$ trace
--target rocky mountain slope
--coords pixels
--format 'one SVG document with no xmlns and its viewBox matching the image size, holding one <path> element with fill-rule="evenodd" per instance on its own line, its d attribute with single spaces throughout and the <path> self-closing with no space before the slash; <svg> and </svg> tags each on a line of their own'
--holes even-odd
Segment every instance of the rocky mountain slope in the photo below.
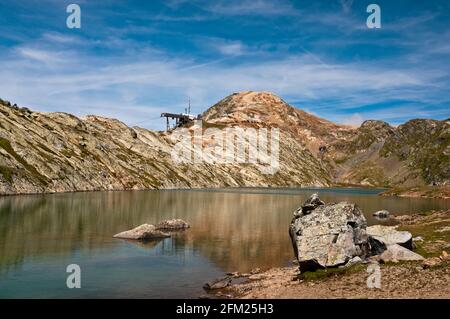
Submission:
<svg viewBox="0 0 450 319">
<path fill-rule="evenodd" d="M 171 155 L 176 142 L 168 133 L 151 131 L 137 127 L 130 128 L 120 121 L 96 116 L 88 116 L 83 119 L 64 113 L 40 113 L 10 105 L 6 102 L 0 102 L 0 194 L 37 193 L 50 192 L 139 189 L 222 187 L 253 186 L 326 186 L 332 183 L 325 166 L 305 147 L 287 133 L 281 132 L 280 141 L 279 168 L 275 174 L 263 174 L 258 166 L 246 163 L 220 164 L 203 162 L 199 163 L 175 163 Z M 214 139 L 205 134 L 203 144 L 214 144 Z"/>
<path fill-rule="evenodd" d="M 448 185 L 450 180 L 450 118 L 444 121 L 415 119 L 397 127 L 392 127 L 387 122 L 367 120 L 358 128 L 335 124 L 290 106 L 279 97 L 267 92 L 242 92 L 228 96 L 205 112 L 202 117 L 207 121 L 229 125 L 250 126 L 275 126 L 289 133 L 301 144 L 306 146 L 314 156 L 320 159 L 335 183 L 375 186 L 391 186 Z"/>
<path fill-rule="evenodd" d="M 216 137 L 204 129 L 209 128 L 223 128 L 237 126 L 247 128 L 271 127 L 280 129 L 279 144 L 279 168 L 275 174 L 263 174 L 260 167 L 247 163 L 176 163 L 171 156 L 176 142 L 169 133 L 152 131 L 137 127 L 132 128 L 117 120 L 94 116 L 88 116 L 82 119 L 66 113 L 41 113 L 11 105 L 0 99 L 0 194 L 104 190 L 215 187 L 254 186 L 329 186 L 336 183 L 358 184 L 375 186 L 449 184 L 450 121 L 412 120 L 396 128 L 379 121 L 366 121 L 358 128 L 339 125 L 312 115 L 289 105 L 276 95 L 265 92 L 243 92 L 230 95 L 203 113 L 203 146 L 220 146 Z M 188 128 L 190 134 L 198 131 L 198 123 Z"/>
</svg>

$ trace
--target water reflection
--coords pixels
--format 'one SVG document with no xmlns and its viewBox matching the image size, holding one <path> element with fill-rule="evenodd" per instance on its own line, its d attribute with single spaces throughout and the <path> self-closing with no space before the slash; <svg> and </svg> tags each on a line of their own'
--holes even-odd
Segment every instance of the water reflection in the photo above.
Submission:
<svg viewBox="0 0 450 319">
<path fill-rule="evenodd" d="M 19 276 L 23 266 L 32 264 L 42 258 L 61 259 L 76 252 L 95 254 L 101 248 L 104 258 L 112 258 L 119 248 L 128 250 L 137 249 L 151 250 L 157 248 L 160 255 L 178 256 L 188 254 L 205 258 L 224 271 L 248 271 L 256 267 L 265 268 L 285 264 L 293 258 L 287 230 L 293 211 L 311 194 L 313 190 L 284 189 L 233 189 L 235 190 L 195 191 L 107 192 L 4 197 L 0 198 L 0 282 L 11 272 Z M 328 189 L 319 191 L 321 198 L 327 202 L 346 200 L 357 203 L 363 209 L 370 224 L 379 223 L 372 215 L 375 210 L 386 209 L 395 213 L 407 213 L 435 209 L 449 209 L 449 200 L 390 198 L 375 196 L 376 192 L 365 190 L 344 190 Z M 113 234 L 146 223 L 156 223 L 162 220 L 176 217 L 188 221 L 193 227 L 187 231 L 176 234 L 173 239 L 146 243 L 130 243 L 111 238 Z M 140 270 L 150 272 L 152 264 Z"/>
</svg>

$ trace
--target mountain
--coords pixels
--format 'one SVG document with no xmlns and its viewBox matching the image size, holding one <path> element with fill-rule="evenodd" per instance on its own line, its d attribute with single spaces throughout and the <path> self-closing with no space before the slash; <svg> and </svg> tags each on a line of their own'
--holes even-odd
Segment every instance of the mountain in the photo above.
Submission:
<svg viewBox="0 0 450 319">
<path fill-rule="evenodd" d="M 171 155 L 178 140 L 166 132 L 158 132 L 136 127 L 130 127 L 117 120 L 94 116 L 80 118 L 64 113 L 44 113 L 31 111 L 0 100 L 0 194 L 9 194 L 102 190 L 188 188 L 254 186 L 329 186 L 340 183 L 376 186 L 441 185 L 448 185 L 450 180 L 449 163 L 450 120 L 441 121 L 429 120 L 412 120 L 398 127 L 393 127 L 382 121 L 366 121 L 358 128 L 335 124 L 293 107 L 274 94 L 266 92 L 243 92 L 230 95 L 205 111 L 201 129 L 198 123 L 185 128 L 189 134 L 203 133 L 202 146 L 221 146 L 213 132 L 206 128 L 229 128 L 237 126 L 245 128 L 278 128 L 280 132 L 279 140 L 279 167 L 274 174 L 263 173 L 261 167 L 245 163 L 177 163 Z M 195 149 L 184 146 L 180 150 L 195 153 Z M 253 140 L 250 145 L 256 147 Z"/>
<path fill-rule="evenodd" d="M 102 190 L 185 188 L 255 186 L 329 186 L 332 182 L 326 168 L 308 149 L 296 141 L 288 134 L 281 132 L 280 139 L 280 167 L 275 174 L 262 174 L 260 167 L 246 163 L 239 164 L 189 163 L 176 163 L 171 155 L 176 143 L 168 133 L 152 131 L 137 127 L 130 128 L 120 121 L 96 116 L 88 116 L 83 119 L 64 113 L 45 113 L 35 112 L 0 101 L 0 194 L 34 193 Z M 215 139 L 208 137 L 206 130 L 203 143 L 213 144 Z M 193 126 L 189 130 L 194 131 L 197 127 Z"/>
<path fill-rule="evenodd" d="M 275 126 L 291 135 L 325 165 L 334 183 L 387 187 L 396 186 L 448 185 L 450 178 L 450 118 L 444 121 L 415 119 L 397 127 L 392 127 L 387 122 L 370 120 L 364 122 L 357 128 L 337 124 L 320 118 L 291 106 L 275 95 L 267 92 L 243 92 L 230 95 L 213 106 L 203 114 L 203 118 L 209 122 L 245 126 Z"/>
</svg>

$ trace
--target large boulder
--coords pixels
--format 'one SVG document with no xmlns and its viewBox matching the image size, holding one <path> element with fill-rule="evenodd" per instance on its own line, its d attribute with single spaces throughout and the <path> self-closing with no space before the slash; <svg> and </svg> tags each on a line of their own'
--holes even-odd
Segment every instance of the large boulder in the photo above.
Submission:
<svg viewBox="0 0 450 319">
<path fill-rule="evenodd" d="M 324 204 L 315 193 L 302 206 L 294 212 L 294 216 L 289 229 L 290 236 L 296 257 L 301 271 L 307 271 L 327 267 L 334 267 L 346 264 L 348 261 L 357 256 L 364 258 L 369 254 L 370 246 L 366 232 L 366 220 L 359 207 L 354 204 L 343 202 L 335 204 Z"/>
<path fill-rule="evenodd" d="M 119 233 L 113 236 L 115 238 L 127 239 L 140 240 L 145 240 L 158 239 L 163 238 L 170 237 L 170 234 L 161 231 L 157 229 L 157 227 L 151 224 L 143 224 L 133 229 Z"/>
<path fill-rule="evenodd" d="M 404 231 L 400 231 L 396 230 L 396 226 L 373 225 L 373 226 L 367 227 L 367 234 L 376 240 L 386 245 L 386 246 L 390 245 L 397 244 L 406 248 L 413 251 L 413 245 L 412 236 L 410 232 Z"/>
</svg>

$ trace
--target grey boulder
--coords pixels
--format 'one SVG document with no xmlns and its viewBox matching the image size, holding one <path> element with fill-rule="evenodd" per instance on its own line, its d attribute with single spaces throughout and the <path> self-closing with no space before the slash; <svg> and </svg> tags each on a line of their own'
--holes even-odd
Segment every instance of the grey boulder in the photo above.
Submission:
<svg viewBox="0 0 450 319">
<path fill-rule="evenodd" d="M 375 225 L 373 226 L 367 227 L 367 234 L 374 239 L 388 246 L 388 245 L 397 244 L 402 246 L 410 250 L 413 250 L 412 234 L 406 231 L 400 231 L 396 230 L 396 226 Z"/>
<path fill-rule="evenodd" d="M 294 213 L 294 217 L 289 228 L 289 232 L 296 257 L 299 265 L 300 271 L 307 271 L 319 268 L 340 266 L 345 264 L 353 258 L 357 256 L 364 258 L 368 253 L 370 249 L 366 232 L 366 220 L 359 207 L 354 204 L 344 202 L 326 205 L 314 194 L 298 209 Z"/>
</svg>

